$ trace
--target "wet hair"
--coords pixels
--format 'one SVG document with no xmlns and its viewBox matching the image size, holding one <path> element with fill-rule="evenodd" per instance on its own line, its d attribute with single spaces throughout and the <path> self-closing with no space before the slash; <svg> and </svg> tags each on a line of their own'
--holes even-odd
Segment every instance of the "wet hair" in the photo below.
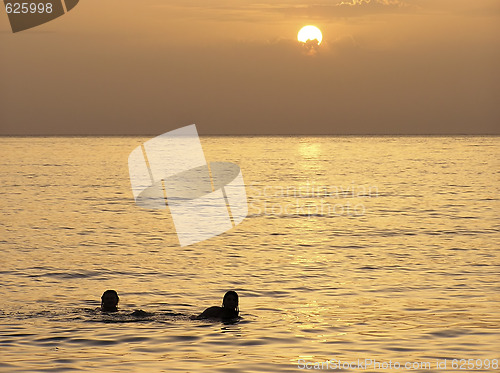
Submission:
<svg viewBox="0 0 500 373">
<path fill-rule="evenodd" d="M 229 296 L 234 296 L 236 299 L 236 308 L 232 309 L 230 309 L 232 311 L 238 316 L 239 312 L 239 299 L 238 294 L 234 291 L 231 290 L 231 291 L 226 292 L 226 293 L 223 298 L 223 300 L 222 307 L 229 310 L 229 309 L 230 308 L 226 306 L 226 301 Z"/>
<path fill-rule="evenodd" d="M 239 315 L 239 309 L 238 305 L 239 303 L 239 299 L 238 294 L 234 291 L 229 291 L 224 295 L 223 300 L 222 307 L 218 306 L 213 306 L 208 308 L 198 316 L 191 318 L 196 319 L 218 319 L 226 321 L 237 319 Z M 235 299 L 235 304 L 230 306 L 228 300 L 230 297 Z"/>
<path fill-rule="evenodd" d="M 111 312 L 116 312 L 117 310 L 117 306 L 119 302 L 119 297 L 116 291 L 114 290 L 106 290 L 101 297 L 101 309 L 102 311 Z"/>
</svg>

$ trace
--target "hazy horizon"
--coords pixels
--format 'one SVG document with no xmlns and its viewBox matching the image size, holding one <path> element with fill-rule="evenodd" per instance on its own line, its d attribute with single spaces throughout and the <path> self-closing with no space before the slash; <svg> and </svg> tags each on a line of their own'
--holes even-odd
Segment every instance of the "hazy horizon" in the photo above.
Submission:
<svg viewBox="0 0 500 373">
<path fill-rule="evenodd" d="M 313 3 L 303 0 L 261 3 L 248 0 L 237 2 L 216 1 L 112 0 L 105 1 L 87 0 L 60 18 L 32 29 L 12 34 L 5 11 L 0 17 L 0 41 L 2 48 L 0 98 L 0 135 L 125 135 L 158 134 L 193 123 L 197 123 L 199 134 L 226 135 L 492 135 L 500 134 L 500 74 L 500 2 L 492 0 L 319 0 Z M 298 31 L 308 24 L 317 26 L 323 32 L 323 42 L 312 53 L 296 40 Z"/>
<path fill-rule="evenodd" d="M 445 138 L 452 137 L 499 137 L 500 134 L 418 134 L 220 134 L 200 133 L 199 137 L 307 137 L 330 137 L 334 138 L 339 137 L 415 137 L 441 137 Z M 161 135 L 158 133 L 149 133 L 147 134 L 1 134 L 0 137 L 127 137 L 147 137 Z"/>
</svg>

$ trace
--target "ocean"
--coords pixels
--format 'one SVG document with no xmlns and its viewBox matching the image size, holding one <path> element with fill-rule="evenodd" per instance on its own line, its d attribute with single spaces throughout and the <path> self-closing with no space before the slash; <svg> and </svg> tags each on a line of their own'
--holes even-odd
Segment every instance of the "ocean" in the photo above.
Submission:
<svg viewBox="0 0 500 373">
<path fill-rule="evenodd" d="M 0 163 L 0 372 L 298 372 L 303 371 L 386 372 L 500 371 L 499 221 L 500 139 L 496 137 L 236 137 L 201 137 L 207 161 L 230 161 L 240 166 L 247 194 L 248 217 L 238 225 L 221 235 L 181 248 L 170 214 L 164 210 L 148 210 L 137 206 L 132 195 L 127 162 L 130 152 L 148 137 L 0 137 Z M 219 305 L 227 289 L 239 293 L 241 320 L 231 323 L 189 319 L 211 305 Z M 96 311 L 104 290 L 115 289 L 120 296 L 119 313 L 110 315 Z M 140 318 L 129 314 L 138 308 L 150 313 Z"/>
</svg>

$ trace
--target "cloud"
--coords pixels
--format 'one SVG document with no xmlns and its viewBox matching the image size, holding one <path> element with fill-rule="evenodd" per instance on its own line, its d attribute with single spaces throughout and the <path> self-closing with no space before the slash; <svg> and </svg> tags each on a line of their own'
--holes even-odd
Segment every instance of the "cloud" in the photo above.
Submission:
<svg viewBox="0 0 500 373">
<path fill-rule="evenodd" d="M 414 9 L 415 7 L 402 0 L 333 0 L 321 0 L 311 4 L 303 0 L 289 0 L 277 3 L 268 3 L 256 2 L 252 0 L 237 2 L 229 2 L 222 0 L 211 2 L 173 2 L 162 4 L 156 4 L 155 7 L 173 7 L 179 9 L 185 9 L 189 10 L 191 14 L 195 14 L 194 19 L 201 16 L 206 19 L 215 19 L 221 21 L 243 21 L 259 23 L 266 20 L 274 22 L 274 18 L 268 19 L 268 17 L 278 14 L 290 16 L 324 18 L 341 17 L 356 17 L 374 14 L 381 14 L 405 12 Z"/>
<path fill-rule="evenodd" d="M 347 18 L 389 14 L 450 14 L 472 16 L 500 16 L 500 2 L 497 0 L 341 0 L 333 1 L 323 0 L 310 5 L 302 2 L 293 3 L 290 1 L 287 5 L 279 7 L 275 7 L 274 10 L 290 15 L 323 18 Z"/>
<path fill-rule="evenodd" d="M 317 0 L 312 4 L 304 0 L 288 0 L 272 3 L 265 3 L 253 0 L 243 0 L 238 2 L 222 0 L 201 3 L 183 0 L 179 2 L 166 3 L 162 6 L 174 7 L 180 9 L 189 9 L 194 18 L 200 17 L 220 21 L 234 21 L 258 23 L 276 21 L 273 15 L 283 15 L 289 17 L 316 19 L 352 18 L 376 15 L 407 14 L 453 14 L 473 16 L 500 16 L 500 2 L 496 0 Z"/>
<path fill-rule="evenodd" d="M 405 11 L 412 9 L 414 9 L 414 7 L 405 2 L 398 0 L 353 0 L 349 1 L 343 1 L 333 6 L 337 11 L 356 16 L 368 14 L 379 13 L 391 13 Z"/>
<path fill-rule="evenodd" d="M 420 10 L 425 13 L 444 14 L 453 14 L 471 17 L 496 17 L 500 16 L 500 2 L 497 0 L 414 0 Z"/>
<path fill-rule="evenodd" d="M 312 18 L 346 18 L 366 16 L 378 14 L 384 14 L 405 13 L 415 11 L 416 7 L 400 0 L 345 0 L 333 4 L 329 3 L 306 5 L 297 5 L 277 8 L 273 10 L 291 16 L 300 16 Z"/>
</svg>

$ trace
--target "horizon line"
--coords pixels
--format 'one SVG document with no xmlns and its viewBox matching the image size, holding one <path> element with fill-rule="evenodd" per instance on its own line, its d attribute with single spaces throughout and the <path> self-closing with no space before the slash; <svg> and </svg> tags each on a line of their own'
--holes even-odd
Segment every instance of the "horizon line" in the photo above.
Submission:
<svg viewBox="0 0 500 373">
<path fill-rule="evenodd" d="M 197 134 L 202 137 L 458 137 L 495 137 L 500 136 L 500 133 L 487 133 L 481 134 L 459 133 L 448 133 L 426 134 L 405 134 L 389 133 L 383 134 L 367 133 L 365 134 Z M 160 134 L 149 133 L 151 134 L 0 134 L 0 137 L 148 137 L 162 135 Z"/>
</svg>

